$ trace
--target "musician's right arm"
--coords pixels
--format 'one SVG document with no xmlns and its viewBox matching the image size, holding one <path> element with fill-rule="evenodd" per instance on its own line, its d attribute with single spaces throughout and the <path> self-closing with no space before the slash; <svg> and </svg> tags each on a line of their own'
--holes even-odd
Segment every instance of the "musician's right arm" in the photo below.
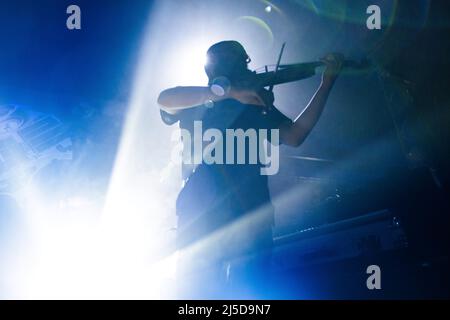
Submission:
<svg viewBox="0 0 450 320">
<path fill-rule="evenodd" d="M 167 89 L 161 92 L 158 98 L 158 103 L 161 109 L 171 114 L 176 114 L 178 111 L 198 106 L 210 101 L 214 102 L 230 98 L 235 99 L 244 104 L 264 105 L 264 102 L 254 90 L 237 89 L 231 88 L 228 93 L 221 96 L 215 95 L 209 87 L 192 86 L 184 87 L 179 86 L 177 87 Z"/>
<path fill-rule="evenodd" d="M 160 108 L 169 113 L 174 114 L 181 110 L 201 105 L 210 100 L 213 101 L 218 101 L 221 97 L 214 95 L 211 91 L 209 87 L 197 87 L 193 86 L 185 87 L 177 86 L 179 87 L 170 88 L 165 90 L 161 92 L 158 98 L 158 103 L 160 106 Z"/>
</svg>

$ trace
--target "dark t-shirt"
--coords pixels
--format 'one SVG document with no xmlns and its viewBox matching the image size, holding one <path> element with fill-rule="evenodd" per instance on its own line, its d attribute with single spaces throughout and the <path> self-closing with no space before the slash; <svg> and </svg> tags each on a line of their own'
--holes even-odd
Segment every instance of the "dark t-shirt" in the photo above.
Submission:
<svg viewBox="0 0 450 320">
<path fill-rule="evenodd" d="M 222 216 L 227 216 L 223 221 L 223 224 L 263 206 L 268 213 L 268 219 L 273 220 L 273 209 L 266 209 L 271 207 L 267 176 L 261 174 L 261 165 L 259 157 L 256 164 L 248 164 L 249 147 L 246 143 L 246 158 L 245 164 L 216 164 L 209 164 L 201 163 L 195 167 L 190 165 L 183 164 L 183 178 L 185 178 L 185 184 L 177 199 L 177 214 L 188 221 L 203 215 L 215 214 L 220 211 Z M 265 129 L 270 142 L 270 130 L 279 128 L 282 123 L 292 121 L 274 107 L 268 108 L 252 105 L 245 105 L 234 99 L 228 99 L 214 103 L 214 107 L 200 106 L 183 110 L 174 115 L 168 113 L 161 110 L 161 117 L 166 124 L 171 125 L 179 121 L 180 128 L 188 130 L 194 138 L 194 121 L 201 121 L 203 133 L 208 129 L 219 129 L 225 138 L 227 129 L 255 129 L 259 137 L 259 129 Z M 191 149 L 195 143 L 190 141 Z M 224 147 L 224 158 L 226 152 Z M 235 158 L 237 153 L 235 149 Z"/>
</svg>

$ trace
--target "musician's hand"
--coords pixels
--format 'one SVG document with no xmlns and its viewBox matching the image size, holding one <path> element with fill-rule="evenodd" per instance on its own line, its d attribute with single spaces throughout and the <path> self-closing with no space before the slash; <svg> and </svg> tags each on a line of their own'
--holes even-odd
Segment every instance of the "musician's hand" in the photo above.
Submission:
<svg viewBox="0 0 450 320">
<path fill-rule="evenodd" d="M 343 66 L 344 58 L 345 57 L 341 54 L 337 53 L 330 53 L 320 60 L 325 63 L 326 67 L 322 76 L 322 82 L 326 84 L 333 84 L 336 79 L 341 71 Z"/>
<path fill-rule="evenodd" d="M 266 105 L 266 103 L 262 97 L 255 90 L 249 89 L 244 89 L 231 87 L 229 93 L 228 91 L 228 96 L 233 99 L 237 100 L 243 104 L 248 104 L 264 106 Z"/>
<path fill-rule="evenodd" d="M 264 101 L 265 106 L 269 107 L 272 106 L 273 106 L 274 100 L 274 96 L 273 91 L 269 91 L 268 89 L 261 89 L 258 93 L 259 97 Z"/>
</svg>

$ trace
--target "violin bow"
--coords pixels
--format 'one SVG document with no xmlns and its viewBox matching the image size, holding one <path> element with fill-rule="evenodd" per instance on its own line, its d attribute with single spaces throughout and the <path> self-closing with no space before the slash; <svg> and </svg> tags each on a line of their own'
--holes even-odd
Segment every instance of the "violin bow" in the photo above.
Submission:
<svg viewBox="0 0 450 320">
<path fill-rule="evenodd" d="M 281 59 L 283 54 L 286 43 L 285 41 L 282 45 L 278 58 L 275 70 L 275 74 L 277 72 L 280 66 Z M 274 85 L 272 85 L 269 87 L 269 91 L 272 92 L 273 90 Z M 266 72 L 267 70 L 267 65 L 266 67 Z"/>
</svg>

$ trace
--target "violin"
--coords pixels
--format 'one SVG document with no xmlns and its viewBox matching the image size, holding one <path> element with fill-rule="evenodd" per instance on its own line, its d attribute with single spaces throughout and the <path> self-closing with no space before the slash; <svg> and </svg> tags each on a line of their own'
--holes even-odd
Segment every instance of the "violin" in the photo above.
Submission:
<svg viewBox="0 0 450 320">
<path fill-rule="evenodd" d="M 235 85 L 238 87 L 253 89 L 258 90 L 266 87 L 270 87 L 269 91 L 272 91 L 273 86 L 291 82 L 293 82 L 309 78 L 316 74 L 317 69 L 325 65 L 322 61 L 311 62 L 279 65 L 277 70 L 271 71 L 267 71 L 258 73 L 254 71 L 243 76 Z M 343 69 L 364 70 L 368 69 L 370 67 L 370 63 L 366 60 L 357 61 L 351 60 L 344 60 L 343 65 Z"/>
<path fill-rule="evenodd" d="M 259 90 L 269 86 L 269 91 L 273 91 L 273 86 L 305 79 L 309 78 L 315 75 L 318 68 L 325 66 L 325 63 L 321 61 L 308 62 L 304 63 L 284 64 L 280 64 L 285 45 L 285 43 L 283 43 L 276 66 L 274 71 L 268 71 L 268 67 L 265 65 L 265 72 L 258 73 L 254 71 L 245 74 L 241 79 L 237 81 L 236 86 L 246 88 Z M 366 58 L 360 61 L 350 60 L 344 60 L 343 65 L 343 69 L 364 70 L 370 68 L 370 63 Z"/>
<path fill-rule="evenodd" d="M 289 64 L 280 64 L 285 45 L 285 42 L 282 47 L 274 70 L 270 72 L 267 65 L 264 72 L 259 72 L 248 70 L 244 73 L 240 74 L 239 78 L 233 81 L 233 87 L 238 88 L 247 89 L 255 91 L 267 102 L 266 105 L 272 105 L 273 101 L 273 86 L 293 82 L 309 78 L 315 75 L 318 68 L 325 66 L 325 62 L 319 61 Z M 230 81 L 225 77 L 218 77 L 212 82 L 211 89 L 217 96 L 222 96 L 230 89 L 231 85 Z M 360 61 L 350 60 L 343 60 L 343 70 L 347 69 L 360 70 L 367 70 L 372 66 L 366 58 Z"/>
</svg>

